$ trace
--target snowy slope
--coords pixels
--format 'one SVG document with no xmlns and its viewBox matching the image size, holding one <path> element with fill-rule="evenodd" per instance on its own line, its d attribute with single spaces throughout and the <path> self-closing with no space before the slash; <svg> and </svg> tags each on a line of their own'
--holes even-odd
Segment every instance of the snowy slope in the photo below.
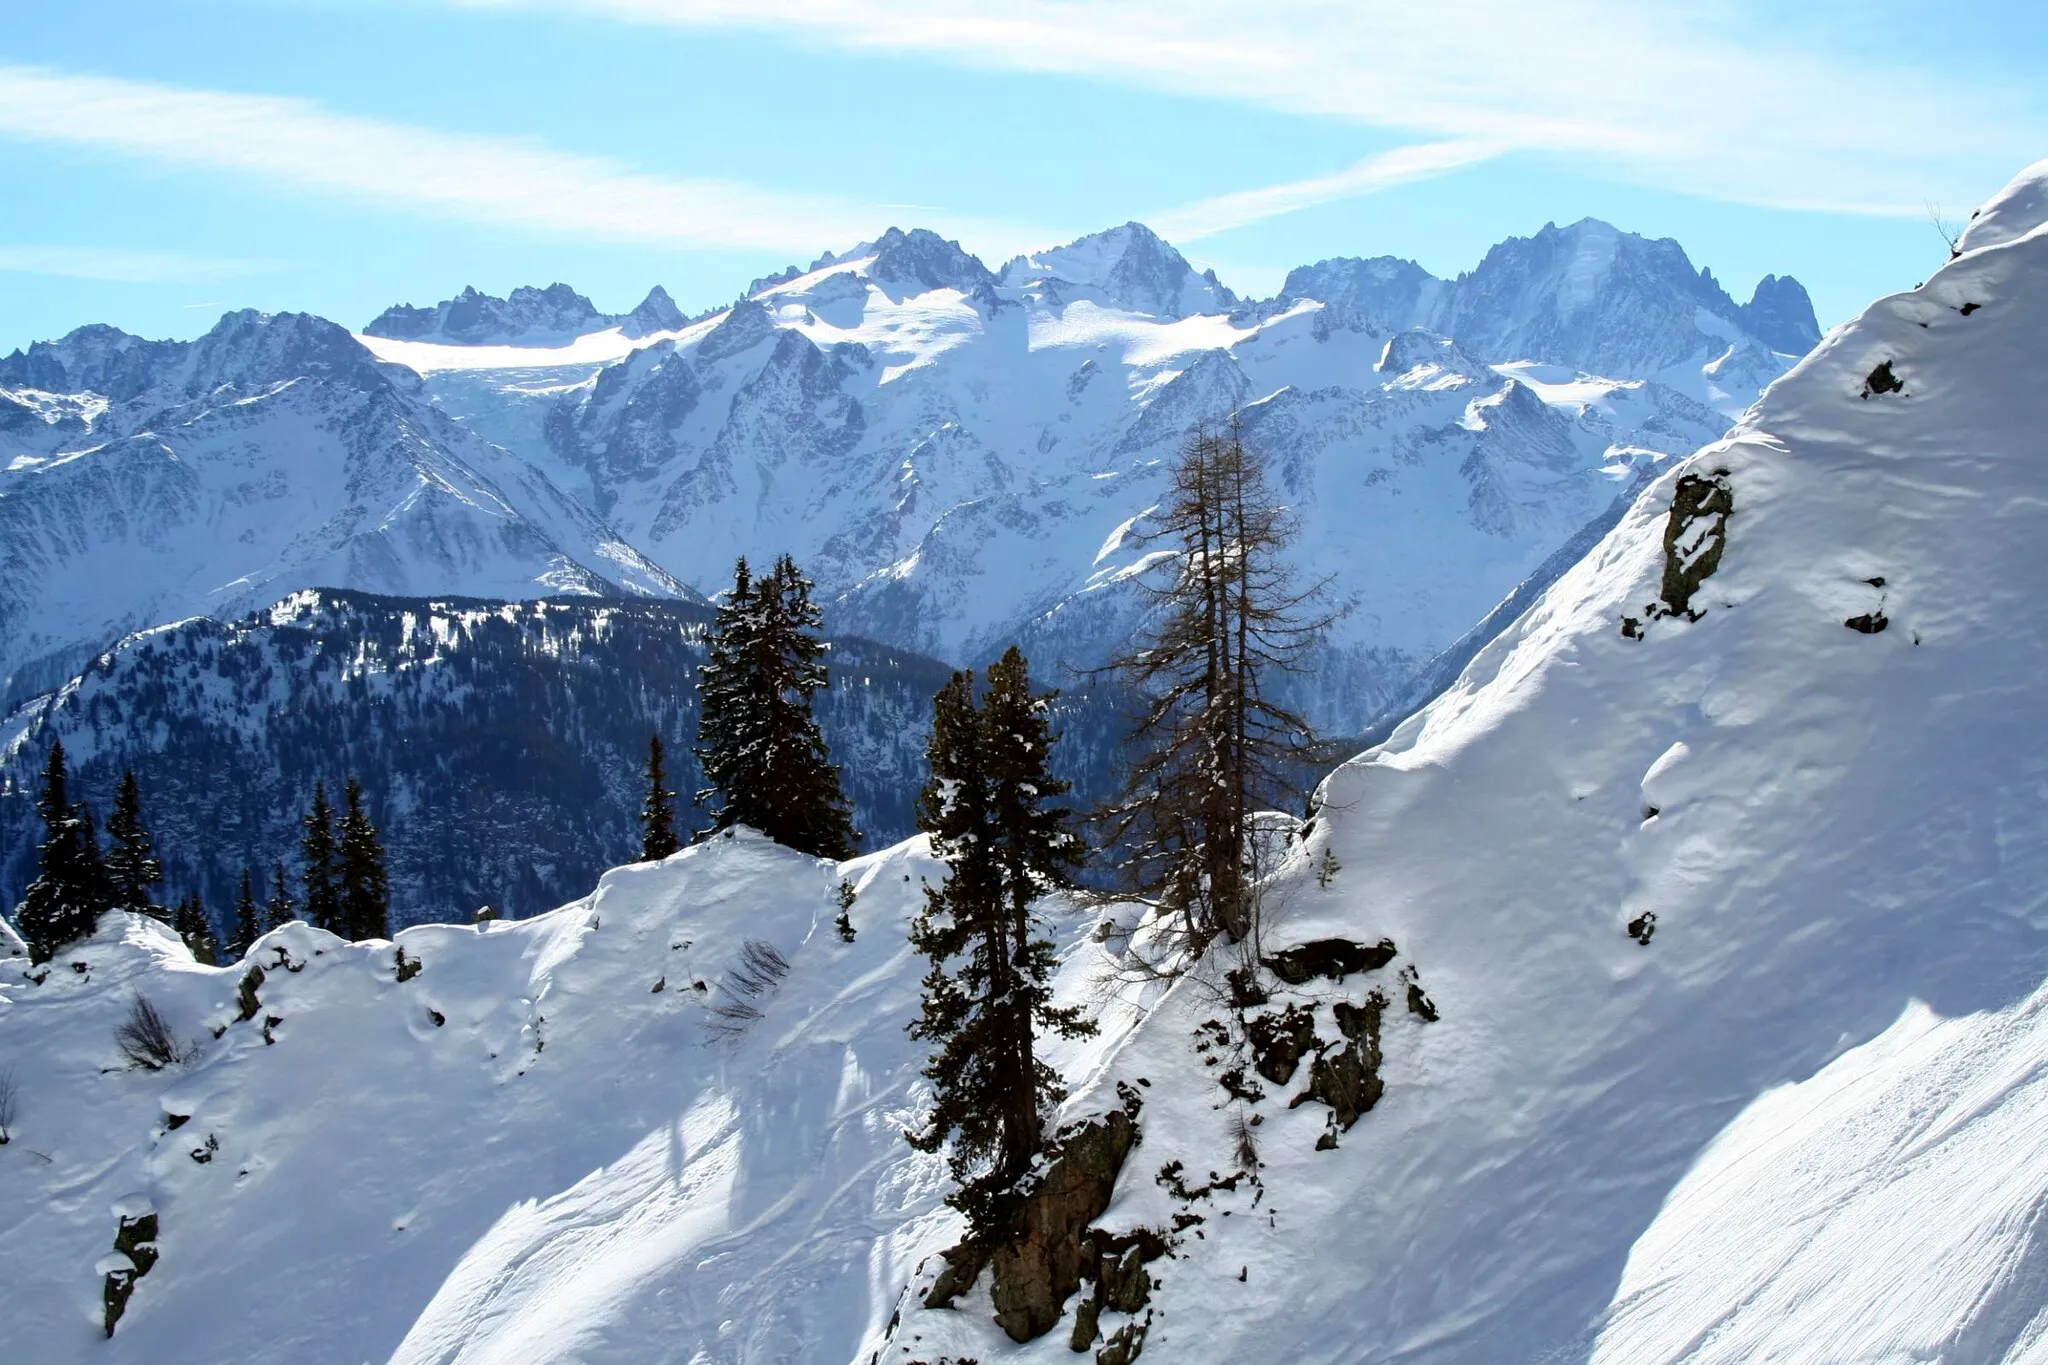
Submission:
<svg viewBox="0 0 2048 1365">
<path fill-rule="evenodd" d="M 1124 579 L 1146 552 L 1140 540 L 1165 460 L 1191 426 L 1240 412 L 1305 514 L 1304 571 L 1342 574 L 1358 608 L 1338 632 L 1313 710 L 1339 729 L 1364 725 L 1426 659 L 1453 640 L 1659 462 L 1709 441 L 1788 362 L 1723 318 L 1701 333 L 1700 281 L 1674 244 L 1637 266 L 1638 251 L 1616 249 L 1615 283 L 1588 266 L 1578 272 L 1601 306 L 1581 317 L 1543 264 L 1487 268 L 1488 298 L 1523 317 L 1565 319 L 1575 339 L 1626 329 L 1650 370 L 1581 371 L 1537 328 L 1500 336 L 1486 357 L 1311 295 L 1248 307 L 1137 223 L 1008 263 L 999 276 L 931 232 L 901 232 L 765 281 L 733 309 L 637 347 L 615 332 L 585 337 L 575 348 L 439 347 L 366 338 L 377 355 L 419 369 L 443 409 L 548 471 L 678 578 L 709 590 L 727 578 L 734 555 L 788 548 L 818 574 L 841 627 L 945 658 L 973 661 L 1019 638 L 1035 656 L 1086 664 L 1128 631 L 1134 604 Z M 1642 241 L 1606 228 L 1611 246 Z"/>
<path fill-rule="evenodd" d="M 0 694 L 48 687 L 127 631 L 203 613 L 233 615 L 300 587 L 339 586 L 386 592 L 518 597 L 554 592 L 686 596 L 689 592 L 532 465 L 489 443 L 423 401 L 409 371 L 380 364 L 339 326 L 305 315 L 241 312 L 194 343 L 148 343 L 96 328 L 0 362 L 0 392 L 36 418 L 0 430 Z"/>
<path fill-rule="evenodd" d="M 1725 477 L 1734 497 L 1723 557 L 1684 616 L 1653 618 L 1678 471 L 1666 476 L 1436 703 L 1330 778 L 1302 856 L 1275 883 L 1266 950 L 1323 938 L 1393 939 L 1443 1016 L 1433 1024 L 1407 1013 L 1390 963 L 1382 1102 L 1326 1152 L 1317 1107 L 1281 1108 L 1291 1086 L 1258 1105 L 1261 1191 L 1160 1264 L 1145 1357 L 1182 1361 L 2000 1361 L 2038 1358 L 2041 1069 L 2037 990 L 2048 973 L 2047 630 L 2032 603 L 2048 518 L 2039 442 L 2048 403 L 2032 374 L 2048 351 L 2048 228 L 2037 213 L 1834 334 L 1685 474 Z M 1151 1011 L 1098 1084 L 1143 1076 L 1180 1106 L 1151 1126 L 1125 1170 L 1110 1226 L 1163 1221 L 1153 1174 L 1169 1159 L 1194 1172 L 1231 1169 L 1230 1104 L 1188 1042 L 1202 1019 L 1230 1017 L 1219 992 L 1190 981 Z M 1062 1333 L 1002 1354 L 984 1317 L 940 1310 L 906 1315 L 924 1351 L 1041 1360 L 1064 1358 Z M 1325 889 L 1311 873 L 1326 848 L 1342 867 Z M 1864 392 L 1884 361 L 1905 390 Z M 1372 978 L 1319 991 L 1359 1002 Z M 2004 203 L 2039 193 L 2040 169 Z M 1654 914 L 1647 945 L 1625 930 Z"/>
<path fill-rule="evenodd" d="M 1102 1010 L 1102 1036 L 1056 1053 L 1078 1121 L 1141 1099 L 1139 1134 L 1100 1226 L 1168 1236 L 1142 1316 L 1104 1315 L 1103 1331 L 1145 1321 L 1144 1359 L 1167 1361 L 2012 1361 L 2038 1358 L 2042 1007 L 2048 967 L 2047 629 L 2031 602 L 2048 511 L 2037 447 L 2048 403 L 2030 374 L 2048 348 L 2048 225 L 2012 228 L 1834 334 L 1725 439 L 1666 474 L 1432 705 L 1325 782 L 1318 813 L 1268 887 L 1267 956 L 1330 937 L 1397 945 L 1385 966 L 1265 989 L 1328 1037 L 1339 1010 L 1382 992 L 1383 1097 L 1347 1129 L 1295 1079 L 1234 1103 L 1219 1082 L 1242 1037 L 1216 962 L 1167 988 L 1118 975 L 1149 942 L 1130 912 L 1049 910 L 1064 948 L 1059 993 Z M 994 1327 L 986 1279 L 949 1310 L 919 1306 L 956 1227 L 940 1207 L 940 1166 L 903 1145 L 920 1060 L 903 1035 L 919 974 L 900 937 L 930 864 L 912 844 L 835 868 L 742 836 L 608 875 L 591 898 L 516 927 L 408 929 L 397 943 L 421 971 L 400 983 L 396 949 L 281 931 L 252 1018 L 234 1022 L 238 969 L 196 969 L 149 927 L 120 922 L 34 985 L 11 967 L 0 990 L 0 1046 L 22 1083 L 15 1139 L 0 1153 L 0 1292 L 32 1360 L 795 1361 L 1072 1361 L 1070 1322 L 1020 1347 Z M 1679 477 L 1723 477 L 1733 496 L 1724 554 L 1682 615 L 1655 615 Z M 96 1340 L 99 1278 L 120 1210 L 156 1210 L 161 1253 L 110 1344 Z M 112 1071 L 111 1028 L 141 989 L 202 1049 L 177 1072 Z M 746 998 L 728 976 L 747 936 L 772 944 L 792 965 L 777 986 Z M 860 885 L 853 946 L 829 931 L 839 876 Z M 1256 1179 L 1196 1192 L 1237 1162 L 1240 1118 L 1257 1151 Z M 714 1005 L 757 1008 L 721 1040 Z M 1442 1015 L 1432 1023 L 1406 1005 L 1412 979 Z M 1863 394 L 1883 361 L 1904 390 Z"/>
<path fill-rule="evenodd" d="M 348 945 L 301 925 L 266 936 L 250 956 L 267 967 L 255 1015 L 237 1020 L 241 969 L 201 969 L 156 925 L 120 916 L 33 987 L 12 971 L 0 1007 L 0 1035 L 24 1096 L 12 1143 L 0 1150 L 0 1241 L 11 1360 L 593 1361 L 826 1359 L 885 1319 L 905 1269 L 892 1245 L 934 1216 L 941 1165 L 902 1144 L 916 1064 L 900 1025 L 915 1003 L 903 929 L 931 863 L 907 848 L 835 868 L 744 834 L 608 875 L 591 896 L 551 914 L 490 930 L 423 926 L 384 944 Z M 157 1212 L 161 1259 L 142 1280 L 113 1340 L 101 1341 L 99 1275 L 122 1201 Z M 171 1072 L 119 1070 L 110 1035 L 134 992 L 147 993 L 197 1055 Z M 768 943 L 792 964 L 786 980 L 751 1001 L 728 987 L 746 939 Z M 740 1037 L 706 1042 L 713 1006 L 737 1000 L 761 1011 Z M 852 945 L 832 932 L 840 876 L 859 887 Z M 398 981 L 398 952 L 419 971 Z"/>
</svg>

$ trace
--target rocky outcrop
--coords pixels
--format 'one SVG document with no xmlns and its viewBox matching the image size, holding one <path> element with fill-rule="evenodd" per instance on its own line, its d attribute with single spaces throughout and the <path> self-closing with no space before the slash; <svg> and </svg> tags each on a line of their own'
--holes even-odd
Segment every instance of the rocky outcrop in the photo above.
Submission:
<svg viewBox="0 0 2048 1365">
<path fill-rule="evenodd" d="M 122 1202 L 115 1210 L 118 1221 L 112 1254 L 100 1262 L 99 1268 L 103 1276 L 102 1320 L 105 1336 L 111 1337 L 133 1293 L 136 1281 L 149 1272 L 160 1258 L 155 1244 L 159 1229 L 158 1216 L 145 1200 L 131 1199 Z"/>
<path fill-rule="evenodd" d="M 1665 559 L 1659 602 L 1650 605 L 1650 616 L 1682 616 L 1688 620 L 1698 620 L 1702 613 L 1692 608 L 1692 599 L 1705 580 L 1717 570 L 1726 542 L 1726 523 L 1733 510 L 1732 492 L 1724 470 L 1708 475 L 1687 474 L 1678 479 L 1663 539 Z"/>
<path fill-rule="evenodd" d="M 1290 1102 L 1290 1109 L 1310 1100 L 1322 1103 L 1331 1110 L 1329 1127 L 1316 1144 L 1319 1151 L 1337 1146 L 1336 1133 L 1349 1130 L 1363 1113 L 1371 1110 L 1385 1090 L 1379 1073 L 1383 1060 L 1380 1037 L 1381 1022 L 1386 1000 L 1376 990 L 1359 1006 L 1340 1001 L 1333 1008 L 1335 1022 L 1346 1040 L 1344 1047 L 1323 1052 L 1312 1063 L 1308 1088 Z"/>
<path fill-rule="evenodd" d="M 1348 975 L 1382 968 L 1396 957 L 1397 949 L 1392 940 L 1384 939 L 1374 946 L 1333 938 L 1313 941 L 1263 957 L 1260 961 L 1282 981 L 1291 985 L 1300 985 L 1318 977 L 1341 981 Z"/>
</svg>

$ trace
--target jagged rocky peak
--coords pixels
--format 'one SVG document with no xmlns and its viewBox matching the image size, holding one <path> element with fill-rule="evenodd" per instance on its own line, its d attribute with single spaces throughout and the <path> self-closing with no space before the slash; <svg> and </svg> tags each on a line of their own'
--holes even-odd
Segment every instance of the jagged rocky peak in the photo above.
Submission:
<svg viewBox="0 0 2048 1365">
<path fill-rule="evenodd" d="M 1213 270 L 1198 273 L 1175 248 L 1141 223 L 1132 222 L 1078 239 L 1064 246 L 1017 257 L 1006 265 L 1001 280 L 1014 288 L 1056 282 L 1093 289 L 1105 303 L 1161 318 L 1176 319 L 1200 314 L 1226 312 L 1237 304 L 1237 296 L 1217 279 Z"/>
<path fill-rule="evenodd" d="M 37 342 L 0 359 L 0 384 L 57 393 L 91 392 L 121 400 L 153 387 L 186 352 L 190 343 L 146 340 L 104 323 L 79 327 L 56 342 Z"/>
<path fill-rule="evenodd" d="M 866 272 L 870 278 L 883 285 L 920 286 L 923 290 L 949 288 L 970 292 L 994 285 L 996 277 L 978 258 L 964 250 L 956 241 L 947 240 L 927 229 L 902 230 L 891 226 L 873 245 L 873 258 Z"/>
<path fill-rule="evenodd" d="M 735 304 L 723 319 L 707 333 L 697 347 L 696 354 L 700 361 L 714 361 L 749 350 L 770 338 L 776 330 L 767 306 L 754 299 L 747 299 Z"/>
<path fill-rule="evenodd" d="M 1284 303 L 1308 298 L 1323 303 L 1338 323 L 1371 332 L 1397 332 L 1426 315 L 1444 284 L 1415 262 L 1390 256 L 1367 258 L 1332 258 L 1289 271 L 1279 297 Z"/>
<path fill-rule="evenodd" d="M 1740 320 L 1747 331 L 1775 351 L 1800 356 L 1819 343 L 1820 331 L 1810 298 L 1802 285 L 1790 276 L 1766 275 L 1758 284 L 1749 303 L 1743 306 Z"/>
<path fill-rule="evenodd" d="M 1680 244 L 1670 239 L 1649 239 L 1590 217 L 1566 227 L 1549 224 L 1530 237 L 1508 239 L 1490 250 L 1477 268 L 1448 287 L 1444 303 L 1426 322 L 1491 361 L 1534 360 L 1569 365 L 1596 374 L 1648 374 L 1725 348 L 1725 338 L 1704 334 L 1696 320 L 1701 310 L 1744 331 L 1744 314 L 1708 271 L 1695 269 Z"/>
<path fill-rule="evenodd" d="M 681 330 L 689 321 L 664 288 L 656 284 L 646 296 L 623 320 L 630 335 L 642 336 L 659 332 Z"/>
<path fill-rule="evenodd" d="M 225 385 L 245 390 L 303 378 L 331 380 L 362 388 L 382 387 L 390 375 L 361 343 L 344 328 L 325 319 L 305 313 L 266 314 L 251 308 L 225 314 L 212 330 L 192 344 L 180 380 L 187 393 L 202 394 Z"/>
<path fill-rule="evenodd" d="M 366 335 L 395 339 L 422 340 L 478 345 L 544 337 L 569 338 L 615 324 L 615 319 L 599 313 L 591 301 L 561 282 L 542 288 L 523 286 L 513 289 L 508 298 L 499 298 L 466 286 L 458 296 L 427 308 L 399 304 L 387 310 L 363 329 Z"/>
</svg>

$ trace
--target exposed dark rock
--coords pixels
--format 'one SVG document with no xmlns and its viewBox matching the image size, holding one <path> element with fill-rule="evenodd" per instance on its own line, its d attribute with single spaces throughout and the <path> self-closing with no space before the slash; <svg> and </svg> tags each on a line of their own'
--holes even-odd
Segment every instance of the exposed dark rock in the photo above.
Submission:
<svg viewBox="0 0 2048 1365">
<path fill-rule="evenodd" d="M 1641 945 L 1647 946 L 1653 936 L 1657 918 L 1654 911 L 1646 911 L 1626 924 L 1626 932 Z"/>
<path fill-rule="evenodd" d="M 423 968 L 423 962 L 417 958 L 409 958 L 402 946 L 395 948 L 395 975 L 397 983 L 405 983 L 419 975 Z"/>
<path fill-rule="evenodd" d="M 1230 992 L 1230 1003 L 1235 1008 L 1241 1010 L 1265 1004 L 1270 995 L 1259 981 L 1256 968 L 1248 964 L 1226 972 L 1226 982 Z"/>
<path fill-rule="evenodd" d="M 241 979 L 238 989 L 238 1021 L 248 1021 L 255 1017 L 260 1007 L 258 991 L 267 975 L 261 965 L 252 965 Z"/>
<path fill-rule="evenodd" d="M 1074 1324 L 1069 1341 L 1070 1349 L 1076 1353 L 1085 1352 L 1092 1346 L 1099 1334 L 1100 1306 L 1093 1297 L 1083 1299 L 1077 1307 Z"/>
<path fill-rule="evenodd" d="M 1426 1022 L 1436 1022 L 1440 1017 L 1438 1009 L 1420 984 L 1418 975 L 1411 966 L 1403 974 L 1406 984 L 1406 1001 L 1409 1012 L 1420 1017 Z"/>
<path fill-rule="evenodd" d="M 1870 373 L 1866 380 L 1861 396 L 1867 400 L 1870 396 L 1905 392 L 1902 380 L 1897 377 L 1892 368 L 1893 362 L 1888 359 L 1879 363 Z"/>
<path fill-rule="evenodd" d="M 1978 310 L 1982 306 L 1975 302 L 1967 302 L 1958 309 L 1960 315 L 1966 317 Z"/>
<path fill-rule="evenodd" d="M 1651 606 L 1650 615 L 1684 616 L 1688 620 L 1698 620 L 1701 614 L 1691 608 L 1692 597 L 1718 567 L 1725 544 L 1726 520 L 1732 512 L 1732 491 L 1723 471 L 1707 476 L 1685 474 L 1677 482 L 1663 540 L 1666 559 L 1660 590 L 1660 602 Z"/>
<path fill-rule="evenodd" d="M 1383 1058 L 1380 1042 L 1381 1020 L 1386 1000 L 1376 990 L 1359 1006 L 1340 1001 L 1332 1008 L 1338 1027 L 1348 1041 L 1346 1046 L 1320 1054 L 1311 1065 L 1309 1087 L 1290 1102 L 1290 1109 L 1312 1099 L 1332 1109 L 1331 1128 L 1317 1147 L 1335 1146 L 1334 1133 L 1348 1130 L 1364 1112 L 1371 1110 L 1381 1096 L 1385 1087 L 1379 1073 Z"/>
<path fill-rule="evenodd" d="M 1259 959 L 1284 982 L 1297 986 L 1319 976 L 1341 982 L 1347 975 L 1379 969 L 1392 960 L 1397 952 L 1395 944 L 1386 938 L 1371 946 L 1334 938 L 1309 942 Z"/>
<path fill-rule="evenodd" d="M 942 1251 L 940 1255 L 945 1264 L 923 1301 L 927 1309 L 951 1308 L 956 1297 L 968 1290 L 979 1276 L 987 1260 L 986 1251 L 978 1243 L 966 1242 Z"/>
<path fill-rule="evenodd" d="M 133 1292 L 135 1282 L 152 1268 L 159 1258 L 155 1243 L 159 1229 L 158 1216 L 151 1212 L 132 1216 L 121 1216 L 113 1245 L 114 1252 L 126 1257 L 130 1267 L 112 1270 L 106 1274 L 103 1289 L 103 1325 L 105 1335 L 111 1338 Z"/>
<path fill-rule="evenodd" d="M 1286 1084 L 1294 1074 L 1302 1057 L 1314 1047 L 1316 1041 L 1312 1011 L 1290 1004 L 1284 1011 L 1267 1013 L 1247 1018 L 1244 1030 L 1253 1052 L 1257 1073 L 1275 1084 Z"/>
<path fill-rule="evenodd" d="M 1130 1365 L 1139 1358 L 1150 1321 L 1149 1312 L 1145 1320 L 1127 1323 L 1109 1338 L 1096 1355 L 1097 1365 Z"/>
<path fill-rule="evenodd" d="M 1092 1268 L 1095 1247 L 1085 1236 L 1090 1224 L 1108 1207 L 1120 1169 L 1136 1138 L 1137 1128 L 1128 1114 L 1117 1109 L 1065 1136 L 1039 1184 L 1024 1200 L 992 1256 L 995 1320 L 1014 1341 L 1023 1342 L 1043 1335 L 1059 1321 L 1065 1302 L 1081 1284 L 1083 1271 Z"/>
<path fill-rule="evenodd" d="M 1868 635 L 1879 633 L 1888 627 L 1888 619 L 1881 610 L 1847 619 L 1844 623 L 1847 628 Z"/>
<path fill-rule="evenodd" d="M 1622 621 L 1620 631 L 1622 636 L 1629 639 L 1638 640 L 1644 638 L 1644 632 L 1639 620 L 1633 617 L 1625 617 Z"/>
</svg>

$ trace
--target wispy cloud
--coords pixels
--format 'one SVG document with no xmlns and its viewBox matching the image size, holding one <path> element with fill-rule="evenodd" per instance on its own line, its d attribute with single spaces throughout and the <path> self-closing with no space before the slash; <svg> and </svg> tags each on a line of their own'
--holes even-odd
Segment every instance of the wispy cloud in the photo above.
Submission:
<svg viewBox="0 0 2048 1365">
<path fill-rule="evenodd" d="M 1642 5 L 1641 0 L 1438 0 L 1295 0 L 1284 6 L 1240 0 L 1002 0 L 967 6 L 952 0 L 683 0 L 451 0 L 473 6 L 597 14 L 639 23 L 784 31 L 844 48 L 924 55 L 974 66 L 1072 75 L 1358 123 L 1443 145 L 1512 147 L 1562 156 L 1584 169 L 1651 186 L 1760 205 L 1915 217 L 1928 197 L 1968 203 L 2034 155 L 2048 134 L 2048 117 L 2035 91 L 1991 88 L 1976 74 L 1915 71 L 1907 49 L 1890 65 L 1744 39 L 1741 9 L 1731 4 Z M 1381 187 L 1387 181 L 1355 170 L 1308 184 L 1297 202 L 1278 192 L 1247 191 L 1239 213 Z"/>
<path fill-rule="evenodd" d="M 0 244 L 0 272 L 31 274 L 120 283 L 160 283 L 193 284 L 210 283 L 278 268 L 279 261 L 213 258 L 159 252 L 113 248 L 50 245 Z"/>
<path fill-rule="evenodd" d="M 792 194 L 722 180 L 673 178 L 643 173 L 609 159 L 574 154 L 519 140 L 462 134 L 333 112 L 303 99 L 201 90 L 15 65 L 0 65 L 0 135 L 85 147 L 163 164 L 244 174 L 357 202 L 371 202 L 468 221 L 602 240 L 688 247 L 733 247 L 813 252 L 823 243 L 861 241 L 886 224 L 885 209 L 825 196 Z M 1033 244 L 1043 235 L 1001 224 L 954 217 L 936 224 L 1006 246 Z"/>
<path fill-rule="evenodd" d="M 1175 242 L 1195 241 L 1233 229 L 1314 206 L 1359 197 L 1398 185 L 1445 174 L 1495 157 L 1507 149 L 1503 145 L 1472 141 L 1444 141 L 1402 147 L 1370 156 L 1337 173 L 1224 194 L 1148 216 L 1148 225 Z"/>
</svg>

